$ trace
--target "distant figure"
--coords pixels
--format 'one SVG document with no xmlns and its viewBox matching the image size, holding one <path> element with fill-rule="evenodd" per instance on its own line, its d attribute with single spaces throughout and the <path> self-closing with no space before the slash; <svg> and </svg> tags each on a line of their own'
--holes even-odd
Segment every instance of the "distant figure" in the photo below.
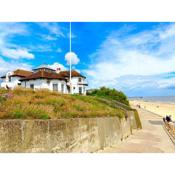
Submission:
<svg viewBox="0 0 175 175">
<path fill-rule="evenodd" d="M 171 115 L 168 116 L 167 114 L 166 119 L 167 122 L 172 122 Z"/>
<path fill-rule="evenodd" d="M 137 104 L 137 107 L 140 108 L 140 106 L 141 105 Z"/>
<path fill-rule="evenodd" d="M 175 123 L 173 120 L 172 122 L 171 115 L 167 115 L 167 116 L 163 118 L 164 124 L 165 122 L 166 128 L 167 128 L 170 133 L 171 131 L 171 134 L 174 134 L 175 132 Z"/>
<path fill-rule="evenodd" d="M 166 123 L 172 122 L 171 115 L 165 115 L 167 116 L 163 118 L 163 121 Z"/>
</svg>

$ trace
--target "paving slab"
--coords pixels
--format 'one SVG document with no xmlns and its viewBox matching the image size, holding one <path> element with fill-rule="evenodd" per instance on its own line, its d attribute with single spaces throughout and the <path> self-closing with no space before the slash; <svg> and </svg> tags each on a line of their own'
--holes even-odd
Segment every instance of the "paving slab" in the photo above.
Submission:
<svg viewBox="0 0 175 175">
<path fill-rule="evenodd" d="M 102 150 L 98 152 L 105 153 L 175 153 L 175 146 L 165 131 L 163 127 L 163 122 L 161 117 L 157 115 L 143 109 L 137 109 L 139 113 L 142 124 L 143 129 L 135 132 L 129 137 L 125 140 L 114 147 L 109 147 Z"/>
</svg>

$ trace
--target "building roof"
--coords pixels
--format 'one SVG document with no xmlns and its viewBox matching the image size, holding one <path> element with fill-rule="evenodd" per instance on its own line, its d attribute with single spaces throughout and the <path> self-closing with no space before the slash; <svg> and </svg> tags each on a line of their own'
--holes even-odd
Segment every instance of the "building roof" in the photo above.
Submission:
<svg viewBox="0 0 175 175">
<path fill-rule="evenodd" d="M 54 72 L 48 72 L 44 70 L 40 70 L 26 77 L 21 79 L 20 81 L 30 80 L 39 79 L 55 79 L 66 80 L 64 79 L 69 78 L 69 72 L 71 71 L 62 71 L 58 73 Z M 85 77 L 81 75 L 81 74 L 74 70 L 72 72 L 72 77 L 82 77 L 86 78 Z"/>
<path fill-rule="evenodd" d="M 81 77 L 85 78 L 86 77 L 82 75 L 78 72 L 74 70 L 71 71 L 71 76 L 74 77 Z M 70 71 L 62 71 L 58 74 L 61 76 L 65 78 L 70 76 Z"/>
<path fill-rule="evenodd" d="M 33 70 L 33 71 L 37 71 L 43 69 L 47 69 L 52 71 L 56 71 L 55 70 L 46 65 L 40 65 L 40 66 L 34 69 Z"/>
<path fill-rule="evenodd" d="M 42 70 L 40 70 L 26 77 L 21 79 L 20 81 L 30 80 L 39 79 L 65 79 L 58 74 L 53 72 L 49 72 Z"/>
<path fill-rule="evenodd" d="M 57 79 L 64 80 L 68 78 L 69 78 L 70 71 L 60 71 L 62 72 L 57 73 L 54 71 L 47 71 L 48 69 L 50 70 L 54 70 L 52 69 L 47 68 L 49 67 L 40 66 L 40 67 L 36 69 L 32 69 L 36 71 L 35 72 L 19 69 L 15 70 L 11 76 L 12 77 L 16 76 L 21 77 L 21 81 L 28 80 L 44 78 L 47 79 Z M 71 71 L 72 72 L 71 76 L 74 77 L 81 77 L 86 78 L 86 77 L 82 75 L 78 72 L 74 70 Z M 7 76 L 5 75 L 0 78 L 4 78 Z"/>
<path fill-rule="evenodd" d="M 16 69 L 18 70 L 15 70 L 11 76 L 12 77 L 17 76 L 22 77 L 26 77 L 34 73 L 31 71 L 24 70 L 20 69 Z M 5 75 L 0 78 L 4 78 L 7 76 Z"/>
</svg>

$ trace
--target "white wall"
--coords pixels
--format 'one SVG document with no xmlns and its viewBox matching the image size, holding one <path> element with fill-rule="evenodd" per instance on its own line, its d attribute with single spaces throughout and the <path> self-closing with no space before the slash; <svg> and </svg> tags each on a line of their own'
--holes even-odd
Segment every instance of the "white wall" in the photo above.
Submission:
<svg viewBox="0 0 175 175">
<path fill-rule="evenodd" d="M 20 77 L 14 76 L 16 77 L 11 77 L 11 82 L 19 82 L 19 78 L 20 79 L 22 78 Z"/>
<path fill-rule="evenodd" d="M 45 87 L 44 88 L 43 83 L 41 79 L 37 80 L 31 80 L 24 82 L 26 81 L 22 81 L 22 82 L 21 86 L 26 88 L 30 88 L 30 85 L 33 84 L 34 85 L 34 89 L 47 88 L 49 87 Z"/>
<path fill-rule="evenodd" d="M 6 83 L 6 78 L 2 78 L 3 83 L 2 81 L 1 86 L 2 87 L 6 87 L 6 85 L 11 88 L 13 89 L 14 88 L 18 86 L 18 83 L 22 83 L 18 80 L 22 77 L 14 76 L 16 77 L 11 77 L 11 81 L 7 82 Z"/>
<path fill-rule="evenodd" d="M 52 91 L 53 89 L 53 84 L 58 84 L 58 91 L 61 92 L 62 92 L 61 85 L 62 83 L 64 86 L 63 93 L 68 93 L 68 91 L 67 86 L 65 81 L 61 80 L 50 80 L 50 83 L 46 83 L 49 81 L 45 79 L 30 80 L 26 81 L 26 84 L 25 81 L 20 82 L 19 79 L 20 81 L 21 77 L 14 76 L 16 77 L 11 77 L 11 82 L 6 83 L 6 78 L 3 78 L 2 80 L 1 87 L 6 87 L 7 84 L 8 86 L 8 87 L 12 88 L 12 89 L 18 86 L 18 83 L 21 83 L 22 88 L 23 87 L 30 88 L 31 83 L 32 84 L 34 85 L 34 89 L 44 89 L 44 88 L 48 89 Z M 78 94 L 79 92 L 79 87 L 83 88 L 82 89 L 82 94 L 86 95 L 86 86 L 84 85 L 82 84 L 84 83 L 86 82 L 86 79 L 82 77 L 81 78 L 81 82 L 77 81 L 79 80 L 79 77 L 72 77 L 72 93 L 74 94 Z M 78 83 L 83 83 L 81 84 Z"/>
<path fill-rule="evenodd" d="M 61 80 L 51 80 L 50 83 L 49 89 L 52 90 L 53 90 L 53 84 L 58 84 L 58 91 L 62 93 L 68 94 L 66 93 L 68 93 L 67 89 L 66 82 Z M 64 87 L 63 85 L 63 92 L 62 91 L 61 87 L 63 83 Z"/>
<path fill-rule="evenodd" d="M 61 84 L 65 84 L 64 85 L 63 93 L 68 93 L 67 90 L 66 83 L 65 81 L 57 80 L 50 80 L 42 79 L 39 79 L 35 80 L 30 80 L 26 81 L 26 84 L 24 80 L 22 83 L 22 87 L 30 88 L 31 83 L 32 84 L 34 85 L 34 89 L 43 89 L 45 88 L 50 90 L 53 91 L 53 84 L 58 84 L 58 92 L 61 92 Z"/>
<path fill-rule="evenodd" d="M 58 92 L 60 92 L 67 94 L 68 92 L 67 86 L 65 81 L 61 80 L 50 80 L 42 79 L 39 79 L 35 80 L 30 80 L 26 81 L 26 85 L 24 80 L 22 83 L 22 87 L 30 88 L 31 83 L 32 84 L 34 85 L 34 89 L 43 89 L 45 88 L 50 90 L 53 91 L 53 84 L 58 84 Z M 84 85 L 78 85 L 79 81 L 78 83 L 78 77 L 72 77 L 72 93 L 74 94 L 78 94 L 79 92 L 79 87 L 82 87 L 82 94 L 86 95 L 86 86 Z M 81 84 L 85 82 L 85 78 L 82 78 Z M 62 92 L 61 85 L 62 83 L 64 86 L 63 92 Z M 47 82 L 50 81 L 50 83 Z"/>
<path fill-rule="evenodd" d="M 79 92 L 79 87 L 82 87 L 82 94 L 86 95 L 86 86 L 85 85 L 81 85 L 77 84 L 80 82 L 78 81 L 79 79 L 79 77 L 72 77 L 72 93 L 74 94 L 78 94 Z M 85 83 L 85 78 L 81 77 L 81 82 L 80 83 Z"/>
</svg>

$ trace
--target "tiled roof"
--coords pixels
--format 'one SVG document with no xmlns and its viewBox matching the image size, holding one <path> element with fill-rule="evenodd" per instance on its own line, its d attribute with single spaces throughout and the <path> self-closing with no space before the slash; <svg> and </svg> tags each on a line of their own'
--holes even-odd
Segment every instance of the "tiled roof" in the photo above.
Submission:
<svg viewBox="0 0 175 175">
<path fill-rule="evenodd" d="M 65 79 L 58 74 L 53 72 L 41 71 L 43 70 L 36 72 L 31 75 L 21 79 L 20 81 L 28 80 L 37 79 L 43 78 L 48 79 Z"/>
<path fill-rule="evenodd" d="M 15 70 L 12 76 L 19 76 L 26 77 L 32 74 L 33 74 L 33 72 L 20 69 L 16 69 L 18 70 Z"/>
<path fill-rule="evenodd" d="M 86 77 L 82 75 L 78 72 L 74 70 L 71 71 L 71 76 L 74 77 L 84 77 L 84 78 Z M 70 71 L 61 71 L 59 74 L 60 76 L 65 77 L 69 77 Z"/>
<path fill-rule="evenodd" d="M 41 69 L 36 72 L 27 71 L 27 70 L 26 70 L 19 69 L 15 70 L 11 76 L 14 77 L 12 76 L 17 76 L 21 77 L 21 81 L 35 79 L 43 78 L 50 79 L 61 79 L 63 80 L 70 77 L 69 76 L 70 71 L 62 71 L 58 73 L 54 72 L 54 71 L 52 72 L 46 71 L 43 69 Z M 74 77 L 84 77 L 84 78 L 86 77 L 82 75 L 78 72 L 74 70 L 72 70 L 72 72 L 71 76 Z M 0 78 L 4 78 L 7 76 L 3 76 Z"/>
<path fill-rule="evenodd" d="M 42 78 L 49 79 L 58 79 L 63 80 L 69 77 L 69 72 L 71 71 L 61 71 L 60 73 L 52 72 L 48 72 L 43 70 L 39 70 L 41 71 L 38 71 L 29 76 L 26 77 L 21 79 L 21 81 L 27 80 L 38 79 Z M 85 77 L 81 75 L 81 74 L 74 70 L 72 72 L 72 77 L 82 77 L 86 78 Z"/>
<path fill-rule="evenodd" d="M 17 76 L 22 77 L 26 77 L 32 74 L 33 74 L 33 72 L 25 70 L 20 69 L 16 69 L 18 70 L 15 70 L 11 76 L 12 77 Z M 5 75 L 0 78 L 4 78 L 7 76 Z"/>
</svg>

